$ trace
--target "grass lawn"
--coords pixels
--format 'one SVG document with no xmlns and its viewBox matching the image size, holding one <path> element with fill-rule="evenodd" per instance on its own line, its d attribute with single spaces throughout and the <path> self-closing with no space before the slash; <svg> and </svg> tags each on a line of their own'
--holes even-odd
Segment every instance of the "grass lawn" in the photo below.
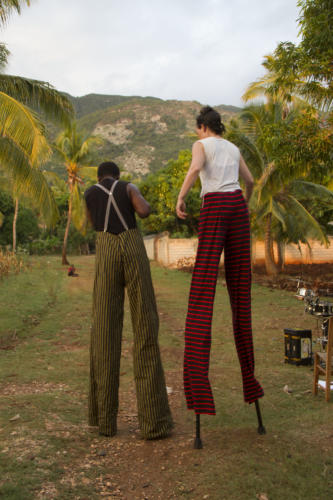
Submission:
<svg viewBox="0 0 333 500">
<path fill-rule="evenodd" d="M 94 257 L 75 257 L 74 262 L 80 277 L 68 278 L 59 257 L 32 258 L 26 271 L 4 278 L 0 283 L 0 406 L 0 498 L 21 500 L 38 499 L 159 499 L 294 500 L 312 500 L 333 498 L 333 402 L 325 403 L 323 392 L 314 398 L 311 393 L 313 373 L 311 367 L 298 367 L 284 363 L 284 328 L 310 328 L 316 337 L 318 324 L 314 318 L 304 313 L 303 304 L 295 300 L 294 293 L 253 285 L 253 326 L 257 376 L 266 391 L 260 404 L 267 435 L 258 435 L 255 408 L 243 402 L 240 371 L 232 334 L 229 302 L 224 280 L 219 278 L 215 302 L 210 377 L 218 415 L 202 417 L 203 450 L 193 450 L 194 415 L 186 409 L 182 386 L 183 331 L 191 275 L 174 270 L 170 270 L 151 264 L 160 317 L 160 343 L 175 424 L 174 434 L 166 440 L 146 442 L 139 439 L 132 367 L 132 333 L 127 302 L 125 315 L 120 386 L 119 433 L 112 439 L 101 437 L 87 426 L 87 390 L 89 370 L 89 336 Z M 286 393 L 283 389 L 287 385 L 292 392 Z"/>
</svg>

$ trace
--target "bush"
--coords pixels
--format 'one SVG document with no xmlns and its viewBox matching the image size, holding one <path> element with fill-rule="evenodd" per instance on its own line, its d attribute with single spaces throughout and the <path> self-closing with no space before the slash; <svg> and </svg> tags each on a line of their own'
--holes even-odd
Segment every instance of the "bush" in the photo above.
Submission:
<svg viewBox="0 0 333 500">
<path fill-rule="evenodd" d="M 34 240 L 28 245 L 29 253 L 32 254 L 36 254 L 40 255 L 60 253 L 62 245 L 62 241 L 60 240 L 58 236 L 48 236 L 44 239 L 38 239 Z"/>
<path fill-rule="evenodd" d="M 24 268 L 24 265 L 21 259 L 19 259 L 16 255 L 11 252 L 4 251 L 0 249 L 0 279 L 9 274 L 13 272 L 17 273 Z"/>
</svg>

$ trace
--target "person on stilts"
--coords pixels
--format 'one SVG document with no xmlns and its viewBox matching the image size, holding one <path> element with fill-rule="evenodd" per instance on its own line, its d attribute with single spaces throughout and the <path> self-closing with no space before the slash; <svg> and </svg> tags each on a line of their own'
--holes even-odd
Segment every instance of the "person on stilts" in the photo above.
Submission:
<svg viewBox="0 0 333 500">
<path fill-rule="evenodd" d="M 103 162 L 98 169 L 98 183 L 87 190 L 85 194 L 88 215 L 96 232 L 96 251 L 90 355 L 90 384 L 88 406 L 89 425 L 98 426 L 100 435 L 113 436 L 117 433 L 117 424 L 119 377 L 124 307 L 124 295 L 126 287 L 129 300 L 134 338 L 133 361 L 137 400 L 139 426 L 143 439 L 156 439 L 168 436 L 173 426 L 168 400 L 158 341 L 159 322 L 149 263 L 141 234 L 137 227 L 135 213 L 143 218 L 149 215 L 150 207 L 135 185 L 119 180 L 120 170 L 114 162 Z"/>
<path fill-rule="evenodd" d="M 247 204 L 253 191 L 253 178 L 239 150 L 235 145 L 221 137 L 225 129 L 218 112 L 206 105 L 197 117 L 197 132 L 199 139 L 192 147 L 192 162 L 179 194 L 176 209 L 178 217 L 184 220 L 187 216 L 185 198 L 199 176 L 202 184 L 201 196 L 203 200 L 200 215 L 198 233 L 198 247 L 191 285 L 185 331 L 184 372 L 184 388 L 188 409 L 193 409 L 197 415 L 205 414 L 215 415 L 215 405 L 208 377 L 211 340 L 211 325 L 218 270 L 222 251 L 224 250 L 224 258 L 225 274 L 232 312 L 234 336 L 242 373 L 244 400 L 249 403 L 256 402 L 256 409 L 260 409 L 257 402 L 265 393 L 254 375 L 254 361 L 251 320 L 251 270 L 249 214 Z M 243 195 L 239 183 L 239 174 L 245 183 L 245 199 Z"/>
</svg>

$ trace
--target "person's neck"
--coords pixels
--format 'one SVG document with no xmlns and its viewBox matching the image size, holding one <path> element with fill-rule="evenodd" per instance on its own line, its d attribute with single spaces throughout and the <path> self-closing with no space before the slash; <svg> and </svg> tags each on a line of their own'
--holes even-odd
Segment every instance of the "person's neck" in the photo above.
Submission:
<svg viewBox="0 0 333 500">
<path fill-rule="evenodd" d="M 213 132 L 208 132 L 206 136 L 208 139 L 208 137 L 212 137 L 220 139 L 221 137 L 220 135 L 216 134 Z"/>
<path fill-rule="evenodd" d="M 119 177 L 118 179 L 111 176 L 104 176 L 103 178 L 99 179 L 99 182 L 101 182 L 106 179 L 117 180 L 119 180 Z"/>
<path fill-rule="evenodd" d="M 203 129 L 198 133 L 199 139 L 204 139 L 209 137 L 213 137 L 216 138 L 221 139 L 221 135 L 217 134 L 211 130 L 207 127 L 208 128 Z"/>
</svg>

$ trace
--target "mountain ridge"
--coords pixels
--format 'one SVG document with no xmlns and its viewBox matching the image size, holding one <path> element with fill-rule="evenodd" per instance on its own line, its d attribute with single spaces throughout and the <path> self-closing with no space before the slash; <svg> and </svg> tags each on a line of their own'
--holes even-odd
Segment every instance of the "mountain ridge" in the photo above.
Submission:
<svg viewBox="0 0 333 500">
<path fill-rule="evenodd" d="M 75 110 L 79 129 L 88 135 L 97 135 L 103 138 L 103 144 L 97 147 L 92 156 L 92 163 L 97 164 L 103 161 L 112 160 L 118 164 L 121 169 L 135 178 L 139 178 L 151 172 L 155 172 L 162 168 L 171 158 L 177 158 L 179 150 L 190 149 L 195 139 L 195 119 L 203 105 L 197 101 L 165 100 L 153 97 L 111 95 L 91 93 L 77 98 L 66 93 Z M 242 109 L 229 105 L 219 105 L 214 107 L 222 114 L 222 120 L 226 122 L 239 113 Z M 54 166 L 53 170 L 58 170 L 58 166 Z"/>
</svg>

